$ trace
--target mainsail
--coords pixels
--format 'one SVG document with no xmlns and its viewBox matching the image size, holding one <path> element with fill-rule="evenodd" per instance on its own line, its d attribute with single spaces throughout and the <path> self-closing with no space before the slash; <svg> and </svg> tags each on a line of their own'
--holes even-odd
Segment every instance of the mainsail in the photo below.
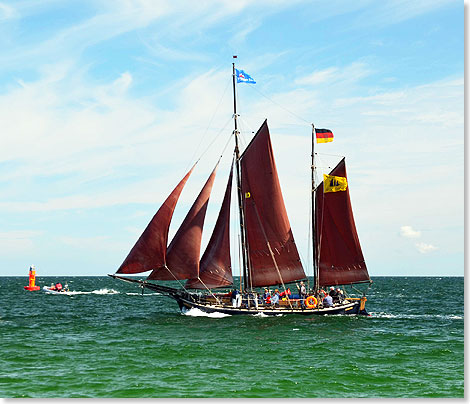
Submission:
<svg viewBox="0 0 470 404">
<path fill-rule="evenodd" d="M 249 261 L 250 287 L 255 287 L 273 285 L 290 282 L 306 278 L 299 256 L 288 218 L 282 195 L 272 148 L 267 121 L 264 122 L 241 157 L 241 186 L 244 199 L 243 205 L 249 253 Z"/>
<path fill-rule="evenodd" d="M 323 182 L 316 188 L 316 219 L 315 242 L 319 264 L 318 274 L 319 278 L 318 282 L 319 286 L 353 284 L 370 280 L 357 233 L 352 210 L 349 193 L 349 188 L 335 192 L 324 192 L 324 184 Z M 347 179 L 345 161 L 344 157 L 330 173 L 331 176 L 340 177 Z"/>
<path fill-rule="evenodd" d="M 124 261 L 118 269 L 117 273 L 128 274 L 132 274 L 144 272 L 157 268 L 166 266 L 166 255 L 168 235 L 168 230 L 175 207 L 183 188 L 192 172 L 194 168 L 194 165 L 191 169 L 179 183 L 168 197 L 154 216 Z"/>
<path fill-rule="evenodd" d="M 233 164 L 232 166 L 223 201 L 212 235 L 200 262 L 199 275 L 197 278 L 189 279 L 186 284 L 186 288 L 201 289 L 228 286 L 233 284 L 233 279 L 231 267 L 230 244 L 230 206 L 233 171 Z"/>
<path fill-rule="evenodd" d="M 201 246 L 202 232 L 206 211 L 216 172 L 217 166 L 213 171 L 182 223 L 175 235 L 167 250 L 166 259 L 166 265 L 154 269 L 147 279 L 150 280 L 178 280 L 191 278 L 198 275 L 199 269 L 200 247 Z"/>
</svg>

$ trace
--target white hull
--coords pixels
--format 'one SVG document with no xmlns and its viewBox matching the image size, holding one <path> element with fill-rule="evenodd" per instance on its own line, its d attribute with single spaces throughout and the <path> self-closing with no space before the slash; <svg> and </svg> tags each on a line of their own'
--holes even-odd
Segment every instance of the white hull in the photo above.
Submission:
<svg viewBox="0 0 470 404">
<path fill-rule="evenodd" d="M 51 289 L 50 287 L 44 286 L 43 288 L 44 292 L 50 294 L 65 295 L 69 295 L 73 294 L 73 292 L 61 291 L 61 292 Z"/>
</svg>

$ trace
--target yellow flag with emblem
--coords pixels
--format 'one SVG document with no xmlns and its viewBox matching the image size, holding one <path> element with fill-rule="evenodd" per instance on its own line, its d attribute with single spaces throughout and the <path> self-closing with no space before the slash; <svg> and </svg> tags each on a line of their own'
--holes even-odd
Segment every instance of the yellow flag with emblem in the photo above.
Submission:
<svg viewBox="0 0 470 404">
<path fill-rule="evenodd" d="M 324 179 L 324 193 L 333 192 L 345 191 L 347 188 L 347 181 L 346 177 L 342 177 L 327 175 L 325 174 L 323 175 Z"/>
</svg>

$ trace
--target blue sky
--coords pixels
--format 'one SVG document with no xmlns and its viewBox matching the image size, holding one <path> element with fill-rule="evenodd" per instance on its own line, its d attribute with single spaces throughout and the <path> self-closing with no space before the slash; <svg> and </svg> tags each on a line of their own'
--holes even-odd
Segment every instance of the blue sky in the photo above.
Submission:
<svg viewBox="0 0 470 404">
<path fill-rule="evenodd" d="M 237 65 L 253 76 L 257 85 L 238 85 L 238 99 L 242 133 L 245 145 L 264 119 L 268 119 L 287 209 L 300 253 L 307 263 L 308 248 L 310 123 L 333 130 L 336 141 L 316 147 L 325 168 L 339 155 L 347 156 L 350 190 L 357 228 L 370 275 L 464 275 L 464 3 L 444 0 L 408 1 L 197 1 L 102 0 L 98 1 L 0 1 L 0 275 L 26 275 L 29 265 L 36 264 L 37 275 L 102 275 L 115 272 L 163 200 L 195 160 L 204 154 L 182 195 L 169 232 L 173 235 L 232 133 L 231 55 L 238 54 Z M 231 156 L 230 146 L 223 156 L 207 216 L 203 243 L 207 242 L 222 197 Z"/>
</svg>

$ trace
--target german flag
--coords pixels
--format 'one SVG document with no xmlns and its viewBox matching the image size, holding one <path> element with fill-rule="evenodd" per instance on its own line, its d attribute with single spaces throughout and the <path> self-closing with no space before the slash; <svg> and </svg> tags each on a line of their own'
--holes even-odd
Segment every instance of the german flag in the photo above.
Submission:
<svg viewBox="0 0 470 404">
<path fill-rule="evenodd" d="M 316 135 L 317 143 L 323 143 L 332 142 L 334 137 L 332 131 L 328 129 L 315 129 Z"/>
</svg>

